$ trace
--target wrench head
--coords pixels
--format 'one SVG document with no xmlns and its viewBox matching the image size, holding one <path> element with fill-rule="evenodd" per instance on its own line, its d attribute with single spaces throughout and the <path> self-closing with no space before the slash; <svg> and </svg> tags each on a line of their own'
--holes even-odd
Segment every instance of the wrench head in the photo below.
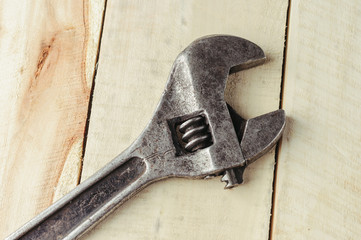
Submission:
<svg viewBox="0 0 361 240">
<path fill-rule="evenodd" d="M 181 177 L 203 177 L 213 174 L 218 174 L 232 168 L 245 166 L 248 162 L 241 149 L 239 140 L 226 103 L 224 99 L 224 91 L 229 73 L 245 69 L 259 65 L 265 62 L 265 55 L 261 48 L 252 42 L 238 37 L 223 35 L 214 35 L 201 38 L 193 42 L 182 52 L 178 56 L 173 65 L 164 93 L 151 122 L 132 148 L 134 153 L 143 158 L 155 169 L 154 176 L 168 177 L 172 176 Z M 155 148 L 157 153 L 153 154 Z"/>
</svg>

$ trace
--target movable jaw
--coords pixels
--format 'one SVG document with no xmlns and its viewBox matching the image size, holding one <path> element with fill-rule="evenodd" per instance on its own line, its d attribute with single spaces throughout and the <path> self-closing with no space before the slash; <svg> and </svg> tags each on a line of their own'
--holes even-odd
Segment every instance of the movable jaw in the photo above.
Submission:
<svg viewBox="0 0 361 240">
<path fill-rule="evenodd" d="M 281 109 L 247 120 L 240 117 L 232 107 L 228 106 L 231 117 L 233 122 L 243 155 L 246 161 L 246 166 L 228 169 L 223 174 L 222 181 L 227 183 L 226 184 L 225 188 L 232 188 L 242 183 L 243 183 L 243 173 L 246 167 L 269 151 L 277 142 L 281 137 L 285 127 L 286 119 L 285 112 Z"/>
</svg>

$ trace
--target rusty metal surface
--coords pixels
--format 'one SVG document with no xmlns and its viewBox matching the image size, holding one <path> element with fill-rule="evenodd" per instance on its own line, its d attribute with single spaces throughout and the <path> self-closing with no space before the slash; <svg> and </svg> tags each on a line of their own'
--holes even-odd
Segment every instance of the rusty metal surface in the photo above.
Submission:
<svg viewBox="0 0 361 240">
<path fill-rule="evenodd" d="M 7 238 L 8 239 L 75 239 L 88 230 L 126 200 L 146 186 L 155 181 L 171 177 L 203 178 L 208 176 L 225 174 L 223 180 L 227 182 L 227 187 L 233 187 L 241 182 L 243 171 L 247 164 L 253 161 L 270 149 L 280 137 L 285 123 L 285 114 L 281 110 L 246 121 L 235 112 L 229 108 L 224 100 L 224 91 L 227 78 L 230 71 L 237 71 L 262 64 L 265 60 L 265 56 L 261 48 L 249 41 L 238 37 L 221 35 L 213 35 L 196 40 L 180 53 L 174 63 L 162 98 L 150 122 L 142 133 L 132 145 L 103 168 L 68 194 Z"/>
</svg>

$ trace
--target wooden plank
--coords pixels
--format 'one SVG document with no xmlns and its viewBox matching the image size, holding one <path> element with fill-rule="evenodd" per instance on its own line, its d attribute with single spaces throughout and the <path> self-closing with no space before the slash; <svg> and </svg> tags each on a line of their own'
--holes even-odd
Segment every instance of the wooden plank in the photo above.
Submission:
<svg viewBox="0 0 361 240">
<path fill-rule="evenodd" d="M 0 28 L 0 70 L 1 74 L 0 105 L 0 214 L 0 239 L 2 239 L 48 206 L 55 200 L 76 186 L 79 176 L 81 163 L 84 132 L 87 117 L 89 97 L 93 76 L 102 20 L 104 1 L 93 2 L 83 1 L 9 1 L 1 1 Z"/>
<path fill-rule="evenodd" d="M 307 0 L 305 1 L 292 1 L 290 15 L 290 28 L 289 32 L 283 106 L 289 117 L 286 131 L 279 156 L 277 176 L 274 223 L 272 239 L 360 239 L 361 233 L 361 127 L 360 123 L 361 115 L 361 45 L 361 6 L 359 1 L 315 1 Z"/>
<path fill-rule="evenodd" d="M 227 100 L 245 117 L 253 117 L 278 108 L 282 67 L 285 24 L 288 1 L 269 2 L 264 0 L 248 1 L 201 1 L 197 0 L 177 1 L 114 1 L 108 0 L 98 70 L 95 86 L 82 179 L 84 180 L 126 148 L 140 133 L 150 119 L 164 88 L 172 64 L 177 55 L 192 41 L 201 36 L 217 33 L 230 34 L 244 37 L 257 43 L 264 49 L 269 59 L 267 63 L 263 66 L 233 75 L 227 87 Z M 223 190 L 224 184 L 219 182 L 219 178 L 210 181 L 196 180 L 173 179 L 157 183 L 149 187 L 129 201 L 83 238 L 86 239 L 264 239 L 268 239 L 273 177 L 274 151 L 246 170 L 246 185 L 227 191 Z"/>
</svg>

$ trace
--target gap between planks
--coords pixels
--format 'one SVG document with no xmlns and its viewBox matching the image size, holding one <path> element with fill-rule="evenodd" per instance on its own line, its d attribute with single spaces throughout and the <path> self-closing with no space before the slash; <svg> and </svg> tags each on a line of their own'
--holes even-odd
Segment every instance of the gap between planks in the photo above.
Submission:
<svg viewBox="0 0 361 240">
<path fill-rule="evenodd" d="M 85 126 L 84 132 L 83 143 L 81 158 L 81 165 L 79 169 L 77 184 L 78 186 L 81 182 L 81 178 L 83 169 L 83 165 L 86 148 L 88 136 L 89 125 L 91 113 L 93 98 L 94 90 L 95 88 L 98 65 L 101 47 L 102 38 L 103 34 L 105 18 L 106 15 L 107 5 L 108 0 L 105 0 L 104 5 L 104 9 L 101 24 L 101 28 L 99 38 L 98 46 L 95 63 L 94 68 L 94 72 L 91 87 L 89 98 L 88 108 Z"/>
<path fill-rule="evenodd" d="M 285 25 L 284 49 L 283 54 L 282 72 L 280 88 L 279 105 L 279 109 L 282 109 L 283 105 L 284 90 L 286 62 L 287 60 L 287 51 L 288 43 L 290 15 L 291 4 L 291 0 L 289 0 L 287 9 Z M 275 162 L 273 178 L 273 187 L 272 198 L 270 215 L 269 232 L 269 240 L 273 240 L 273 231 L 274 213 L 275 209 L 274 205 L 276 197 L 277 178 L 278 162 L 279 152 L 281 151 L 282 145 L 282 137 L 281 140 L 276 144 L 275 155 Z M 286 125 L 287 123 L 287 112 L 286 114 Z"/>
</svg>

